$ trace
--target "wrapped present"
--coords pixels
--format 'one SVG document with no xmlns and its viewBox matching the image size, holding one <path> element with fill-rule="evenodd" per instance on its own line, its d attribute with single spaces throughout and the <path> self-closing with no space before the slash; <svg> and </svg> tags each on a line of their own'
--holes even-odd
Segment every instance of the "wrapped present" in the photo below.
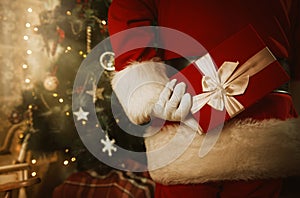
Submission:
<svg viewBox="0 0 300 198">
<path fill-rule="evenodd" d="M 193 105 L 191 111 L 193 115 L 198 121 L 203 132 L 207 132 L 232 118 L 276 88 L 288 81 L 289 77 L 282 67 L 270 51 L 256 32 L 250 25 L 224 41 L 211 51 L 183 69 L 172 77 L 187 84 L 187 92 L 191 93 L 193 97 Z"/>
</svg>

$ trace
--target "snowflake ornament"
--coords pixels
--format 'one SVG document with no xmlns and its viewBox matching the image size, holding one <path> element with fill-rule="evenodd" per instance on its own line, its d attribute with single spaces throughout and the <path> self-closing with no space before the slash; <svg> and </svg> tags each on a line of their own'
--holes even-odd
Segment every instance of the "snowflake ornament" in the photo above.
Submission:
<svg viewBox="0 0 300 198">
<path fill-rule="evenodd" d="M 83 111 L 82 106 L 81 108 L 80 106 L 79 111 L 72 113 L 77 116 L 77 121 L 82 120 L 86 120 L 87 121 L 88 120 L 87 116 L 89 115 L 89 112 L 87 112 Z"/>
<path fill-rule="evenodd" d="M 116 152 L 117 150 L 117 149 L 114 145 L 115 141 L 113 138 L 111 141 L 107 135 L 105 136 L 105 140 L 103 139 L 101 139 L 101 142 L 104 146 L 102 150 L 102 152 L 106 152 L 106 151 L 108 152 L 108 156 L 112 156 L 112 151 Z"/>
</svg>

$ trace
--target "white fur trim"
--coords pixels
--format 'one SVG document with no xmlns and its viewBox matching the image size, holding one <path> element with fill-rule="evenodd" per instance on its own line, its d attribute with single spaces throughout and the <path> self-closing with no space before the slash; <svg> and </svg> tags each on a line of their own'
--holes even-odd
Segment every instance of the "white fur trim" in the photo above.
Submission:
<svg viewBox="0 0 300 198">
<path fill-rule="evenodd" d="M 169 81 L 166 75 L 165 69 L 165 65 L 163 63 L 150 61 L 145 61 L 147 62 L 134 63 L 130 65 L 123 70 L 116 73 L 112 81 L 112 86 L 124 110 L 128 117 L 133 123 L 137 124 L 141 124 L 147 122 L 150 118 L 150 114 L 153 106 L 157 101 L 162 90 L 167 82 Z"/>
<path fill-rule="evenodd" d="M 280 178 L 295 175 L 300 175 L 300 118 L 296 119 L 290 119 L 285 121 L 277 120 L 270 120 L 255 122 L 250 120 L 240 121 L 236 120 L 226 124 L 217 142 L 210 152 L 201 159 L 198 155 L 200 146 L 205 136 L 196 134 L 195 138 L 182 155 L 167 165 L 161 168 L 150 170 L 157 167 L 161 160 L 171 155 L 173 151 L 161 152 L 157 155 L 148 155 L 148 161 L 151 177 L 157 182 L 164 184 L 175 184 L 202 183 L 210 181 L 231 180 L 242 180 L 257 179 Z M 172 140 L 176 133 L 180 134 L 184 137 L 191 132 L 189 127 L 174 125 L 172 126 L 166 126 L 153 136 L 146 138 L 146 147 L 148 152 L 156 150 Z M 173 148 L 181 147 L 180 140 L 178 145 L 173 145 Z"/>
</svg>

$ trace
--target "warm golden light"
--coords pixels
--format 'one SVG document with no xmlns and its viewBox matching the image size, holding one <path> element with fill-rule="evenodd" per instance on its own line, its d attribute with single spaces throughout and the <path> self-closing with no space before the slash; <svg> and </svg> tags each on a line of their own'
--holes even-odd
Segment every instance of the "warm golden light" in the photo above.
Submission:
<svg viewBox="0 0 300 198">
<path fill-rule="evenodd" d="M 29 78 L 26 78 L 25 81 L 25 83 L 29 84 L 31 81 Z"/>
<path fill-rule="evenodd" d="M 26 52 L 28 55 L 32 54 L 32 51 L 31 50 L 27 50 Z"/>
<path fill-rule="evenodd" d="M 27 69 L 28 67 L 28 65 L 27 64 L 23 64 L 22 67 L 23 69 Z"/>
<path fill-rule="evenodd" d="M 67 160 L 66 159 L 63 163 L 65 166 L 69 164 L 69 161 Z"/>
<path fill-rule="evenodd" d="M 34 177 L 38 174 L 36 172 L 32 172 L 31 175 L 33 177 Z"/>
<path fill-rule="evenodd" d="M 37 160 L 36 159 L 32 159 L 31 162 L 32 164 L 36 164 Z"/>
</svg>

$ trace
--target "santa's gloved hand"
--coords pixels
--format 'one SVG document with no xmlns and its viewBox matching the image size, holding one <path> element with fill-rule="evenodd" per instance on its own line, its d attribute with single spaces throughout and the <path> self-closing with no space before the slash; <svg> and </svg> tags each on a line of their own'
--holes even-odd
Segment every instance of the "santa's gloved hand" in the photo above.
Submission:
<svg viewBox="0 0 300 198">
<path fill-rule="evenodd" d="M 186 84 L 182 82 L 177 84 L 176 85 L 177 80 L 173 79 L 165 85 L 165 87 L 162 91 L 159 97 L 159 99 L 155 104 L 152 110 L 152 116 L 166 120 L 171 121 L 183 121 L 188 114 L 189 114 L 192 104 L 191 96 L 189 93 L 185 93 L 186 91 Z"/>
</svg>

